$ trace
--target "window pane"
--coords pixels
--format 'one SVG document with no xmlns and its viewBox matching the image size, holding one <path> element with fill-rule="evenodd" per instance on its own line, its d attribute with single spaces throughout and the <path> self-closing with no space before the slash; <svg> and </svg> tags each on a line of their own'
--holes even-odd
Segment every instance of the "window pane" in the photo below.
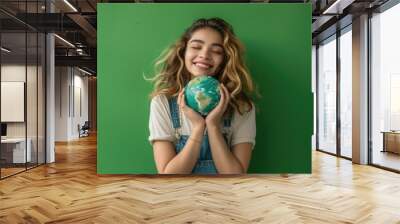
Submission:
<svg viewBox="0 0 400 224">
<path fill-rule="evenodd" d="M 45 163 L 45 61 L 46 57 L 45 50 L 45 34 L 39 33 L 38 60 L 39 58 L 38 71 L 38 126 L 38 163 L 41 164 Z"/>
<path fill-rule="evenodd" d="M 30 142 L 26 143 L 26 130 L 25 109 L 26 73 L 26 32 L 18 32 L 14 33 L 10 32 L 1 34 L 1 47 L 8 50 L 1 50 L 1 107 L 0 105 L 1 113 L 2 132 L 0 165 L 1 167 L 1 178 L 26 170 L 25 163 L 30 161 Z"/>
<path fill-rule="evenodd" d="M 400 170 L 400 110 L 400 66 L 398 52 L 400 52 L 400 32 L 398 32 L 398 25 L 400 22 L 400 3 L 392 8 L 380 14 L 373 15 L 372 21 L 372 75 L 371 79 L 372 89 L 372 113 L 371 111 L 372 119 L 372 163 L 398 170 Z"/>
<path fill-rule="evenodd" d="M 327 152 L 336 153 L 336 42 L 335 37 L 332 37 L 333 40 L 319 46 L 318 51 L 318 126 L 318 148 Z"/>
<path fill-rule="evenodd" d="M 37 65 L 37 59 L 38 61 L 37 52 L 37 32 L 27 32 L 27 46 L 28 50 L 27 61 L 27 83 L 26 81 L 27 89 L 27 109 L 27 141 L 29 142 L 31 150 L 29 162 L 27 163 L 28 169 L 37 165 L 37 102 L 37 72 L 38 74 Z"/>
<path fill-rule="evenodd" d="M 351 158 L 352 156 L 352 34 L 351 30 L 341 35 L 340 40 L 340 69 L 341 67 L 340 76 L 340 110 L 341 132 L 341 155 Z"/>
</svg>

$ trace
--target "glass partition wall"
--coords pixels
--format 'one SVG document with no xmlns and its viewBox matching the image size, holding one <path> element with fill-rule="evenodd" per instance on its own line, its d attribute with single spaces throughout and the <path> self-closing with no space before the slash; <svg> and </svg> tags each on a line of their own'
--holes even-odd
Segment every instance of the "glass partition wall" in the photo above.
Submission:
<svg viewBox="0 0 400 224">
<path fill-rule="evenodd" d="M 20 32 L 8 33 L 2 32 L 1 37 L 2 54 L 1 59 L 1 108 L 1 120 L 2 132 L 0 149 L 1 151 L 1 178 L 26 170 L 26 158 L 30 157 L 31 150 L 26 150 L 26 112 L 25 100 L 26 86 L 26 43 L 26 32 Z M 29 158 L 27 162 L 30 162 Z"/>
<path fill-rule="evenodd" d="M 340 152 L 341 156 L 348 158 L 352 158 L 352 38 L 351 25 L 346 28 L 342 30 L 340 38 L 340 47 L 339 52 L 340 58 L 339 62 L 340 66 L 340 118 Z"/>
<path fill-rule="evenodd" d="M 336 81 L 337 77 L 336 70 L 336 34 L 321 43 L 318 47 L 317 52 L 318 74 L 317 72 L 318 88 L 318 109 L 317 113 L 318 119 L 318 128 L 317 149 L 334 154 L 336 154 L 336 131 L 337 133 L 336 124 Z"/>
<path fill-rule="evenodd" d="M 400 22 L 400 4 L 395 1 L 389 1 L 371 12 L 369 19 L 369 31 L 368 35 L 369 43 L 369 90 L 368 94 L 369 102 L 369 122 L 368 126 L 369 140 L 368 164 L 400 173 L 400 65 L 398 61 L 400 49 L 400 33 L 397 26 Z M 352 29 L 350 25 L 317 45 L 317 113 L 317 150 L 325 152 L 349 159 L 352 157 L 352 56 Z"/>
<path fill-rule="evenodd" d="M 400 65 L 399 61 L 400 43 L 399 44 L 400 36 L 398 25 L 400 22 L 400 3 L 382 12 L 378 12 L 372 16 L 371 21 L 371 92 L 370 105 L 371 103 L 370 119 L 371 123 L 370 130 L 371 145 L 370 154 L 370 162 L 374 165 L 378 166 L 399 172 L 400 170 Z"/>
<path fill-rule="evenodd" d="M 46 56 L 45 49 L 45 34 L 39 31 L 18 19 L 11 14 L 0 10 L 0 38 L 1 52 L 0 61 L 1 71 L 0 75 L 1 87 L 1 103 L 0 107 L 1 131 L 0 158 L 0 179 L 4 178 L 37 166 L 41 164 L 45 163 L 45 60 Z M 38 5 L 43 5 L 42 1 L 27 2 L 27 1 L 18 2 L 18 7 L 25 12 L 36 13 L 43 9 Z"/>
<path fill-rule="evenodd" d="M 317 48 L 317 113 L 317 149 L 324 152 L 346 158 L 351 160 L 352 154 L 352 78 L 352 27 L 351 24 L 320 43 Z"/>
</svg>

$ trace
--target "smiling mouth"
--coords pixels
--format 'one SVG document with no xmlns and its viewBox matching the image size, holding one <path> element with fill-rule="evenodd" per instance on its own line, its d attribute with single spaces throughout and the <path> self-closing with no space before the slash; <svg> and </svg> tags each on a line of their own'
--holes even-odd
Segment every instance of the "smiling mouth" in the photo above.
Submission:
<svg viewBox="0 0 400 224">
<path fill-rule="evenodd" d="M 196 63 L 193 63 L 194 65 L 195 66 L 202 69 L 209 69 L 213 66 L 199 62 Z"/>
</svg>

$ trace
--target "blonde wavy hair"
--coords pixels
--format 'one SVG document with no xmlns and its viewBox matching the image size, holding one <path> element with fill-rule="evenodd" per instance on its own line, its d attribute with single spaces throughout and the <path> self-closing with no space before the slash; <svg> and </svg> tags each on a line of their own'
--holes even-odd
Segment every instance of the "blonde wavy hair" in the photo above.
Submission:
<svg viewBox="0 0 400 224">
<path fill-rule="evenodd" d="M 231 99 L 226 113 L 232 113 L 234 108 L 241 114 L 252 109 L 252 100 L 251 98 L 255 91 L 254 84 L 247 67 L 244 62 L 244 46 L 235 35 L 232 26 L 220 18 L 214 18 L 206 19 L 202 18 L 195 21 L 174 44 L 162 52 L 155 64 L 156 75 L 152 78 L 147 80 L 154 82 L 154 89 L 150 96 L 152 98 L 158 95 L 163 94 L 169 98 L 177 95 L 191 79 L 191 75 L 187 70 L 185 66 L 184 59 L 187 44 L 195 31 L 205 28 L 211 28 L 220 33 L 223 39 L 224 58 L 218 71 L 214 76 L 218 81 L 226 86 L 231 96 Z"/>
</svg>

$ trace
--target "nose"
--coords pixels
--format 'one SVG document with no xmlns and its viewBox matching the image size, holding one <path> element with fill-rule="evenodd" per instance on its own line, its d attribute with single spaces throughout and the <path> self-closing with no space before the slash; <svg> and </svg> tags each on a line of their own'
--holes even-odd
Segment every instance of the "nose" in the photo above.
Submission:
<svg viewBox="0 0 400 224">
<path fill-rule="evenodd" d="M 203 48 L 199 53 L 199 57 L 202 58 L 209 59 L 210 57 L 210 52 L 207 48 Z"/>
</svg>

